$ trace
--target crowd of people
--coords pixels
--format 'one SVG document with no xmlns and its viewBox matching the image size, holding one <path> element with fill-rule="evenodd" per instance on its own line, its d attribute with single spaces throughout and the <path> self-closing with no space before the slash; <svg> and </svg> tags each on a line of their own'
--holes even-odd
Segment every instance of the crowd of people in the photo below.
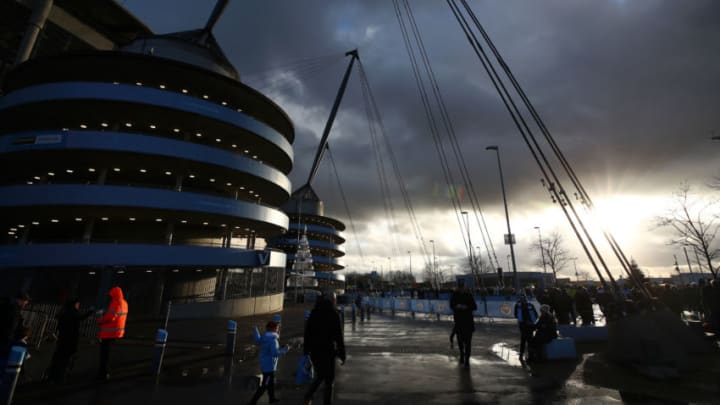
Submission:
<svg viewBox="0 0 720 405">
<path fill-rule="evenodd" d="M 106 381 L 109 377 L 109 365 L 111 348 L 116 340 L 124 337 L 125 327 L 128 311 L 128 305 L 123 295 L 121 288 L 116 286 L 109 290 L 110 302 L 106 310 L 95 311 L 92 307 L 84 311 L 80 311 L 80 300 L 73 298 L 68 299 L 57 316 L 56 341 L 55 349 L 45 375 L 49 382 L 56 383 L 63 383 L 79 347 L 81 322 L 95 313 L 99 316 L 97 320 L 99 329 L 98 338 L 100 348 L 97 378 Z M 23 293 L 11 298 L 0 298 L 0 365 L 3 369 L 12 347 L 17 346 L 27 347 L 27 343 L 30 336 L 30 330 L 25 321 L 22 313 L 30 302 L 29 294 Z M 26 354 L 24 361 L 29 359 L 29 354 Z"/>
<path fill-rule="evenodd" d="M 582 286 L 578 287 L 569 286 L 560 288 L 536 289 L 532 292 L 540 303 L 549 305 L 556 315 L 559 324 L 578 324 L 579 317 L 583 325 L 593 325 L 595 321 L 593 314 L 593 304 L 598 304 L 603 314 L 608 317 L 616 316 L 622 312 L 627 313 L 639 312 L 646 309 L 663 307 L 680 316 L 686 313 L 690 313 L 697 318 L 704 321 L 706 329 L 716 333 L 720 331 L 720 280 L 712 279 L 684 285 L 645 283 L 641 289 L 637 287 L 621 289 L 621 304 L 610 292 L 594 286 L 586 287 Z"/>
</svg>

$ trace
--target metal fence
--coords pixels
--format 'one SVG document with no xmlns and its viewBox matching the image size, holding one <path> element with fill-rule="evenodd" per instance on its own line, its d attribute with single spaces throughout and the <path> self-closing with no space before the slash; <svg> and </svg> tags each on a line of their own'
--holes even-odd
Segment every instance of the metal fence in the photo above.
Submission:
<svg viewBox="0 0 720 405">
<path fill-rule="evenodd" d="M 30 332 L 29 334 L 28 345 L 37 349 L 45 342 L 56 338 L 57 324 L 57 316 L 62 309 L 62 305 L 34 303 L 29 307 L 21 312 L 22 314 L 25 326 L 29 328 Z M 98 327 L 97 318 L 94 314 L 81 322 L 80 327 L 80 337 L 92 338 L 96 337 L 98 333 Z"/>
</svg>

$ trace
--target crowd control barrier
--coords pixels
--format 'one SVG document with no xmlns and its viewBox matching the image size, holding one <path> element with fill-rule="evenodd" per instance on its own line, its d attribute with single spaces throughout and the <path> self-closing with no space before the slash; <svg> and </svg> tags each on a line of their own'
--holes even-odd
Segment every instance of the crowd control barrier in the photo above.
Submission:
<svg viewBox="0 0 720 405">
<path fill-rule="evenodd" d="M 373 308 L 382 312 L 386 311 L 391 312 L 408 312 L 414 314 L 425 314 L 441 316 L 442 315 L 452 315 L 452 311 L 449 304 L 449 300 L 432 300 L 424 299 L 368 297 L 368 305 Z M 514 319 L 514 308 L 516 300 L 513 297 L 509 300 L 502 296 L 491 296 L 486 299 L 476 299 L 477 310 L 473 313 L 477 317 L 481 317 Z M 540 309 L 540 304 L 533 298 L 527 300 L 534 305 L 539 315 Z"/>
</svg>

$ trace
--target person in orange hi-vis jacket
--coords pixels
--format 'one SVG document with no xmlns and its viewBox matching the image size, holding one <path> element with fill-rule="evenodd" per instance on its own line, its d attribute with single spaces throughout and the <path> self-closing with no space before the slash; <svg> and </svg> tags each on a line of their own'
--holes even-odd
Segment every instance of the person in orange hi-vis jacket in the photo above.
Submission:
<svg viewBox="0 0 720 405">
<path fill-rule="evenodd" d="M 98 374 L 98 379 L 105 380 L 109 379 L 108 368 L 111 347 L 116 340 L 124 337 L 126 320 L 128 312 L 128 305 L 123 296 L 123 293 L 120 287 L 116 286 L 109 290 L 108 294 L 111 298 L 111 301 L 106 312 L 98 319 L 99 327 L 100 353 L 100 362 Z"/>
</svg>

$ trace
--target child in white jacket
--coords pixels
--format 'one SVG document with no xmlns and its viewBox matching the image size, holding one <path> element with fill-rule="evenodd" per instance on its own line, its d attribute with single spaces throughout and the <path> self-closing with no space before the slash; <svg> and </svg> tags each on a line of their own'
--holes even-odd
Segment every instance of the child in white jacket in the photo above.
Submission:
<svg viewBox="0 0 720 405">
<path fill-rule="evenodd" d="M 260 365 L 263 376 L 261 383 L 251 400 L 249 404 L 256 404 L 265 391 L 268 390 L 269 400 L 269 404 L 278 403 L 274 390 L 275 380 L 275 373 L 277 366 L 279 356 L 284 355 L 290 350 L 288 344 L 280 348 L 278 340 L 279 336 L 278 331 L 280 326 L 275 322 L 271 321 L 266 324 L 266 333 L 260 337 L 260 349 L 259 351 Z"/>
</svg>

